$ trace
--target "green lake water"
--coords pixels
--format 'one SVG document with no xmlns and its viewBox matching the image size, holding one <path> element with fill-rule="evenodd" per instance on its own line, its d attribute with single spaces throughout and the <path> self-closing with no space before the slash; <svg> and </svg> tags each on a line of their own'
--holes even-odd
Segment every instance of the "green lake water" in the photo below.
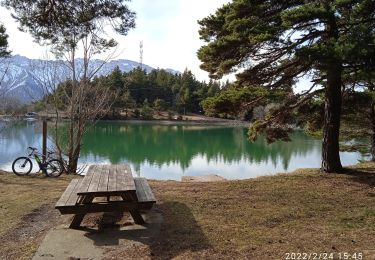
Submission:
<svg viewBox="0 0 375 260">
<path fill-rule="evenodd" d="M 167 124 L 132 122 L 110 122 L 102 121 L 89 128 L 84 138 L 80 160 L 80 165 L 129 163 L 134 175 L 155 179 L 169 179 L 180 180 L 183 175 L 194 176 L 210 174 L 216 174 L 229 179 L 242 179 L 274 174 L 279 172 L 292 171 L 299 168 L 319 167 L 321 158 L 321 141 L 307 136 L 301 131 L 295 131 L 290 142 L 278 142 L 268 145 L 264 138 L 259 138 L 256 142 L 252 143 L 247 140 L 247 129 L 243 127 L 232 127 L 180 124 Z M 41 147 L 41 123 L 23 121 L 15 124 L 2 131 L 0 142 L 0 168 L 10 171 L 12 162 L 16 157 L 25 155 L 27 146 Z M 365 159 L 359 153 L 351 152 L 342 152 L 341 159 L 344 166 L 357 163 L 359 159 Z M 49 136 L 51 145 L 53 137 Z"/>
</svg>

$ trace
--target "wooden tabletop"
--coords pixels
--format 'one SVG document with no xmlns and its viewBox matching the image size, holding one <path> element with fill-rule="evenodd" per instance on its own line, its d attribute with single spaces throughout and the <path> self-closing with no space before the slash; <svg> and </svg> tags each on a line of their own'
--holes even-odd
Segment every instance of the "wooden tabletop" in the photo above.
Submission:
<svg viewBox="0 0 375 260">
<path fill-rule="evenodd" d="M 129 165 L 125 165 L 91 165 L 88 170 L 86 175 L 81 182 L 80 186 L 77 193 L 79 195 L 89 195 L 87 194 L 96 195 L 108 196 L 115 195 L 121 195 L 121 193 L 131 192 L 135 192 L 136 188 L 132 174 Z"/>
</svg>

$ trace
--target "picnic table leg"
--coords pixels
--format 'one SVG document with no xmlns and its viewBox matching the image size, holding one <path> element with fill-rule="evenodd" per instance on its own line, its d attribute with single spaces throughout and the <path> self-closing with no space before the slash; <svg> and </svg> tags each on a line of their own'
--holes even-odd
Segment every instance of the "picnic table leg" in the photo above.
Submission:
<svg viewBox="0 0 375 260">
<path fill-rule="evenodd" d="M 75 214 L 73 219 L 69 227 L 69 228 L 74 229 L 79 228 L 82 221 L 85 215 L 86 214 Z"/>
<path fill-rule="evenodd" d="M 69 227 L 69 228 L 76 229 L 74 228 L 79 228 L 82 221 L 83 221 L 84 217 L 87 214 L 75 214 L 71 223 Z M 87 204 L 92 202 L 94 198 L 94 196 L 90 195 L 86 195 L 81 201 L 82 204 Z"/>
<path fill-rule="evenodd" d="M 131 210 L 129 211 L 131 215 L 134 220 L 135 223 L 141 225 L 145 224 L 145 222 L 143 218 L 139 212 L 138 210 Z"/>
<path fill-rule="evenodd" d="M 139 212 L 138 210 L 131 210 L 129 211 L 131 215 L 134 220 L 135 223 L 141 225 L 145 224 L 145 222 L 143 218 Z"/>
<path fill-rule="evenodd" d="M 139 212 L 138 210 L 129 210 L 129 212 L 131 215 L 135 223 L 141 225 L 145 224 L 145 222 L 143 218 Z M 134 201 L 135 199 L 132 195 L 128 194 L 128 196 L 124 195 L 122 197 L 124 201 Z"/>
</svg>

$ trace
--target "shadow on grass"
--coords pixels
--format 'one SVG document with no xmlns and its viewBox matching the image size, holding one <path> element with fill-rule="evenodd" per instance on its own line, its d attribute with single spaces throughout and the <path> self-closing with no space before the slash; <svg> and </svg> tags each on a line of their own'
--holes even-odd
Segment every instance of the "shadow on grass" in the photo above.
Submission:
<svg viewBox="0 0 375 260">
<path fill-rule="evenodd" d="M 189 207 L 182 203 L 173 201 L 169 201 L 159 205 L 163 213 L 164 221 L 159 235 L 155 241 L 150 245 L 151 251 L 154 255 L 153 259 L 170 259 L 175 257 L 184 252 L 195 252 L 212 248 L 208 240 L 194 216 Z"/>
<path fill-rule="evenodd" d="M 138 242 L 142 244 L 147 245 L 150 249 L 152 259 L 171 259 L 187 251 L 191 252 L 198 251 L 210 248 L 210 244 L 197 222 L 189 207 L 182 203 L 178 202 L 165 202 L 154 207 L 146 216 L 146 225 L 126 225 L 122 227 L 115 224 L 110 225 L 104 224 L 106 218 L 112 218 L 113 222 L 120 221 L 122 213 L 114 214 L 103 214 L 103 220 L 98 223 L 99 229 L 81 228 L 88 232 L 84 235 L 93 240 L 96 246 L 107 246 L 120 245 L 124 248 L 123 251 L 126 251 L 128 246 L 127 242 L 120 242 L 120 240 L 128 240 Z"/>
<path fill-rule="evenodd" d="M 352 180 L 360 183 L 368 185 L 372 187 L 374 187 L 375 185 L 375 167 L 371 168 L 359 168 L 359 167 L 355 169 L 349 168 L 345 168 L 343 174 L 350 176 Z"/>
</svg>

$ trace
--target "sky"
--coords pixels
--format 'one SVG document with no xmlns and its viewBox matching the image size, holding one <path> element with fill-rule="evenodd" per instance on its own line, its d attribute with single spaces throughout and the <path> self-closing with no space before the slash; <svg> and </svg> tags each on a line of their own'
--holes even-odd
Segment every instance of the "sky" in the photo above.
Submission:
<svg viewBox="0 0 375 260">
<path fill-rule="evenodd" d="M 199 27 L 197 21 L 211 14 L 215 13 L 216 9 L 229 2 L 229 0 L 134 0 L 128 3 L 131 9 L 137 13 L 136 24 L 136 28 L 130 31 L 127 36 L 117 36 L 113 37 L 119 42 L 116 59 L 127 59 L 135 61 L 140 61 L 139 47 L 141 40 L 143 43 L 143 63 L 151 66 L 155 68 L 171 68 L 182 72 L 186 68 L 190 69 L 199 80 L 208 80 L 208 74 L 199 68 L 200 62 L 196 54 L 197 50 L 205 43 L 199 39 L 198 31 Z M 46 47 L 39 46 L 28 33 L 19 32 L 17 25 L 7 9 L 0 7 L 0 21 L 5 25 L 9 38 L 9 45 L 13 55 L 17 54 L 36 59 L 45 57 Z M 110 32 L 109 36 L 114 36 Z"/>
</svg>

